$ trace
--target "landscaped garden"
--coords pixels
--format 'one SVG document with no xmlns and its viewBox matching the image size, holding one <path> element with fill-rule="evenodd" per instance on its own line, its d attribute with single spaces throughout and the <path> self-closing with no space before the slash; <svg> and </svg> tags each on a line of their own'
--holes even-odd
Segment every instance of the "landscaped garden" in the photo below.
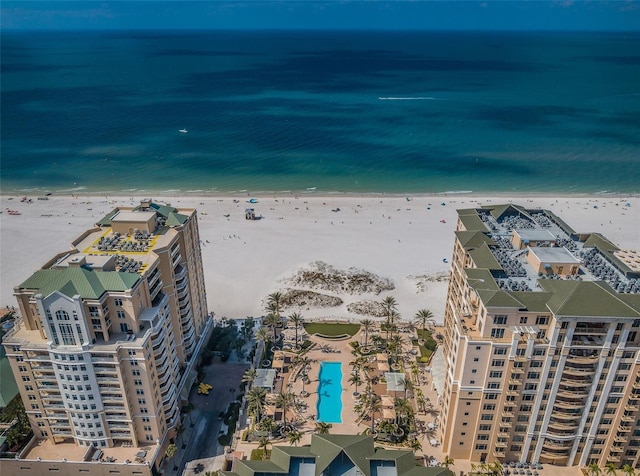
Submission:
<svg viewBox="0 0 640 476">
<path fill-rule="evenodd" d="M 348 336 L 351 337 L 357 333 L 360 328 L 360 324 L 340 323 L 310 322 L 304 324 L 305 331 L 311 335 L 315 334 L 321 337 L 344 337 Z"/>
</svg>

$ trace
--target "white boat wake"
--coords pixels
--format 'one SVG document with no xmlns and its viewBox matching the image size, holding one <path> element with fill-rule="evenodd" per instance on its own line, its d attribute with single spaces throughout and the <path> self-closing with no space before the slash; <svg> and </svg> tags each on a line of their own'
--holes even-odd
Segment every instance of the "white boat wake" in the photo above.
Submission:
<svg viewBox="0 0 640 476">
<path fill-rule="evenodd" d="M 446 100 L 433 97 L 415 96 L 417 97 L 378 97 L 379 100 L 386 100 L 391 101 L 389 100 L 398 101 L 406 101 L 427 100 L 435 100 L 433 101 L 442 100 Z"/>
</svg>

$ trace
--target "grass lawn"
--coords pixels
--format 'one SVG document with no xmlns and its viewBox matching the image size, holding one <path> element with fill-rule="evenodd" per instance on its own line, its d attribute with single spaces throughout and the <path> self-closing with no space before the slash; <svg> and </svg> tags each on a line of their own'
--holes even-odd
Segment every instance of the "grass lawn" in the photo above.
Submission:
<svg viewBox="0 0 640 476">
<path fill-rule="evenodd" d="M 425 341 L 424 345 L 419 345 L 418 342 L 414 342 L 414 344 L 418 345 L 420 352 L 420 358 L 425 358 L 428 360 L 437 347 L 437 343 L 428 330 L 425 330 L 424 335 L 421 329 L 417 329 L 418 339 L 424 339 Z"/>
<path fill-rule="evenodd" d="M 356 334 L 360 328 L 360 324 L 327 323 L 317 322 L 304 323 L 304 328 L 310 335 L 319 334 L 323 336 L 334 337 L 348 335 L 352 336 Z"/>
</svg>

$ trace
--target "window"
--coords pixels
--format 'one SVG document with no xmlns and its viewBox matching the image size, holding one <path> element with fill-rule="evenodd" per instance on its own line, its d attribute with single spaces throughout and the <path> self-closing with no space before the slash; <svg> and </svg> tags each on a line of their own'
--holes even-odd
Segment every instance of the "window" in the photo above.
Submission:
<svg viewBox="0 0 640 476">
<path fill-rule="evenodd" d="M 115 298 L 114 301 L 115 305 L 118 306 L 122 306 L 123 302 L 121 298 Z"/>
<path fill-rule="evenodd" d="M 491 337 L 494 338 L 502 338 L 504 337 L 505 329 L 502 328 L 496 329 L 495 328 L 491 330 Z"/>
<path fill-rule="evenodd" d="M 526 324 L 528 319 L 529 318 L 525 316 L 521 316 L 520 319 L 520 324 Z"/>
<path fill-rule="evenodd" d="M 485 450 L 487 449 L 487 445 L 485 444 L 476 444 L 475 447 L 476 450 Z"/>
<path fill-rule="evenodd" d="M 493 318 L 493 323 L 497 325 L 505 325 L 507 322 L 507 316 L 505 315 L 495 315 Z"/>
<path fill-rule="evenodd" d="M 124 311 L 119 310 L 118 312 L 117 310 L 117 317 L 120 319 L 124 319 L 126 316 Z"/>
<path fill-rule="evenodd" d="M 70 316 L 69 315 L 66 311 L 62 310 L 58 310 L 55 314 L 56 315 L 56 319 L 60 321 L 66 321 L 70 320 Z"/>
<path fill-rule="evenodd" d="M 482 414 L 481 416 L 481 420 L 484 421 L 492 421 L 493 419 L 493 414 Z"/>
<path fill-rule="evenodd" d="M 494 349 L 494 355 L 506 355 L 507 353 L 507 348 L 503 347 L 498 347 Z"/>
<path fill-rule="evenodd" d="M 494 359 L 493 361 L 492 359 L 492 363 L 491 365 L 495 367 L 503 367 L 505 362 L 504 360 L 498 360 Z"/>
<path fill-rule="evenodd" d="M 536 319 L 536 325 L 545 325 L 549 323 L 549 318 L 546 316 L 537 316 Z"/>
<path fill-rule="evenodd" d="M 76 339 L 74 334 L 72 324 L 59 324 L 59 329 L 61 334 L 63 345 L 76 345 Z M 62 311 L 57 311 L 60 312 Z"/>
<path fill-rule="evenodd" d="M 502 371 L 492 371 L 489 373 L 489 377 L 492 378 L 502 378 Z"/>
</svg>

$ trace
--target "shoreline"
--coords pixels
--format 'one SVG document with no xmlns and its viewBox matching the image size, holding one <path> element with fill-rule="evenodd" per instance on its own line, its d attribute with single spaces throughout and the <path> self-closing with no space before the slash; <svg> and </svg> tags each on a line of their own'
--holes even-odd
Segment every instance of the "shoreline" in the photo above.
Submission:
<svg viewBox="0 0 640 476">
<path fill-rule="evenodd" d="M 292 309 L 311 319 L 323 318 L 360 319 L 364 317 L 347 309 L 361 308 L 364 301 L 379 301 L 389 295 L 396 298 L 403 320 L 411 319 L 419 309 L 432 309 L 438 322 L 442 321 L 448 281 L 431 279 L 449 271 L 458 209 L 490 204 L 513 203 L 552 210 L 578 232 L 600 232 L 621 248 L 637 249 L 640 243 L 640 196 L 608 195 L 455 194 L 451 195 L 407 194 L 322 194 L 318 192 L 304 194 L 286 193 L 253 194 L 249 192 L 205 195 L 177 194 L 166 195 L 135 193 L 114 195 L 79 191 L 73 194 L 55 194 L 38 201 L 39 194 L 26 194 L 32 203 L 20 201 L 25 194 L 0 194 L 0 219 L 2 223 L 0 261 L 3 277 L 0 292 L 0 306 L 16 306 L 11 291 L 57 253 L 68 249 L 72 241 L 117 206 L 135 207 L 141 198 L 151 198 L 160 203 L 168 202 L 176 208 L 197 208 L 208 306 L 219 317 L 238 318 L 263 315 L 263 300 L 271 292 L 293 288 L 287 281 L 296 272 L 315 262 L 321 262 L 342 271 L 356 268 L 393 281 L 396 289 L 375 294 L 323 293 L 343 300 L 343 304 L 333 307 L 315 307 L 311 304 Z M 253 207 L 262 220 L 245 220 L 244 209 Z M 6 213 L 7 208 L 18 211 L 17 217 Z M 249 197 L 256 198 L 257 203 L 248 203 Z"/>
<path fill-rule="evenodd" d="M 133 198 L 146 198 L 155 196 L 184 198 L 249 197 L 254 196 L 259 197 L 272 198 L 300 196 L 322 198 L 337 198 L 341 197 L 350 198 L 386 197 L 393 198 L 447 197 L 451 198 L 460 197 L 478 197 L 483 198 L 492 197 L 497 198 L 506 197 L 514 199 L 527 198 L 570 198 L 593 197 L 620 198 L 640 198 L 640 190 L 633 192 L 620 192 L 604 190 L 595 192 L 562 192 L 492 191 L 454 190 L 439 192 L 355 192 L 314 190 L 307 189 L 295 190 L 259 191 L 240 190 L 226 191 L 180 190 L 148 191 L 139 189 L 103 191 L 93 191 L 83 188 L 58 190 L 34 188 L 0 192 L 0 197 L 19 197 L 32 194 L 36 194 L 61 197 L 86 195 L 88 197 L 108 197 L 112 199 Z"/>
</svg>

